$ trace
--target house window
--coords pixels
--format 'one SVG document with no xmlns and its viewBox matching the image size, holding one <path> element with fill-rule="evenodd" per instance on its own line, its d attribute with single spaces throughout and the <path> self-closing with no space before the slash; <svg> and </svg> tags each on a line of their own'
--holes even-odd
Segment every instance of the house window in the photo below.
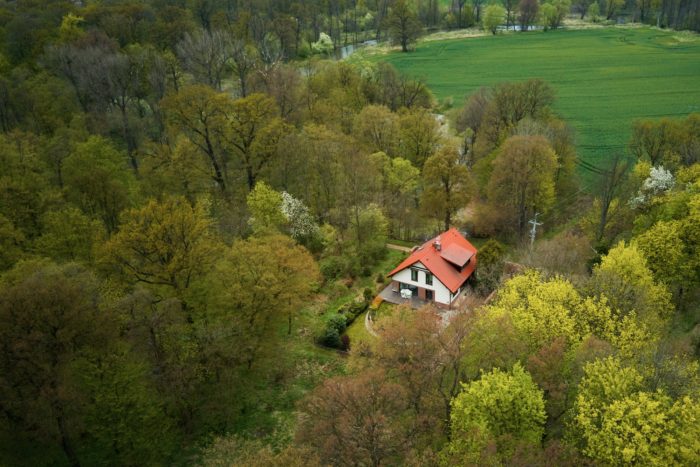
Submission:
<svg viewBox="0 0 700 467">
<path fill-rule="evenodd" d="M 416 269 L 411 269 L 411 280 L 415 282 L 419 281 L 418 280 L 418 270 Z"/>
<path fill-rule="evenodd" d="M 426 301 L 432 301 L 433 299 L 433 292 L 432 290 L 428 290 L 426 289 L 425 293 Z"/>
<path fill-rule="evenodd" d="M 425 283 L 428 285 L 433 285 L 433 276 L 430 272 L 426 272 L 425 275 Z"/>
</svg>

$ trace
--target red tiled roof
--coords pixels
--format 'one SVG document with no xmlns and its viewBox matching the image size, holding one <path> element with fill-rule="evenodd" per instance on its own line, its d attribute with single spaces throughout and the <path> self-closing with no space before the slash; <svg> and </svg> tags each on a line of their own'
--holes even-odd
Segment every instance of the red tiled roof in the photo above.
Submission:
<svg viewBox="0 0 700 467">
<path fill-rule="evenodd" d="M 474 271 L 477 263 L 476 254 L 478 250 L 454 228 L 451 229 L 426 242 L 416 250 L 388 274 L 391 276 L 404 269 L 416 263 L 420 262 L 442 283 L 454 294 Z M 450 261 L 454 260 L 458 263 L 464 259 L 465 263 L 469 258 L 473 259 L 461 271 Z M 436 250 L 433 244 L 439 236 L 441 246 L 441 251 Z M 464 255 L 469 255 L 465 261 Z M 445 256 L 451 258 L 446 260 Z"/>
<path fill-rule="evenodd" d="M 451 263 L 460 268 L 464 266 L 467 262 L 475 253 L 461 246 L 456 243 L 453 243 L 448 246 L 443 248 L 440 252 L 440 256 L 447 261 Z"/>
</svg>

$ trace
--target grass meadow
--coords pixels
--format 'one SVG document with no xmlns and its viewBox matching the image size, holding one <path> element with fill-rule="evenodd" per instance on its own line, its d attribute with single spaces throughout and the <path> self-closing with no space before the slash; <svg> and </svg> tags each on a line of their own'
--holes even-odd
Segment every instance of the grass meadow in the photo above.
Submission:
<svg viewBox="0 0 700 467">
<path fill-rule="evenodd" d="M 424 78 L 438 99 L 453 98 L 455 106 L 460 106 L 465 96 L 482 86 L 489 86 L 500 82 L 540 78 L 552 84 L 558 94 L 554 110 L 576 129 L 579 156 L 596 166 L 605 167 L 605 158 L 613 152 L 625 150 L 629 141 L 632 122 L 638 118 L 681 117 L 693 112 L 700 112 L 700 36 L 688 33 L 669 32 L 647 27 L 612 27 L 589 29 L 518 33 L 440 41 L 425 41 L 418 44 L 414 52 L 406 54 L 399 52 L 370 56 L 370 60 L 390 62 L 401 71 L 410 75 Z"/>
</svg>

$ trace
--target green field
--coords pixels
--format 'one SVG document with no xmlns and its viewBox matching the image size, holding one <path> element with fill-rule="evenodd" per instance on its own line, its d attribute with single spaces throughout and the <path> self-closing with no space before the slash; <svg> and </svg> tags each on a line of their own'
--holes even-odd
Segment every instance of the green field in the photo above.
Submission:
<svg viewBox="0 0 700 467">
<path fill-rule="evenodd" d="M 579 155 L 590 163 L 603 166 L 607 154 L 625 149 L 630 138 L 632 121 L 638 118 L 655 118 L 667 116 L 681 116 L 700 111 L 700 37 L 689 33 L 676 33 L 647 28 L 606 28 L 598 29 L 520 33 L 502 35 L 419 43 L 415 52 L 407 54 L 397 52 L 374 56 L 373 60 L 386 60 L 407 74 L 424 78 L 438 99 L 453 97 L 455 106 L 460 105 L 464 97 L 479 87 L 492 85 L 499 82 L 541 78 L 554 86 L 557 94 L 556 111 L 576 129 Z"/>
</svg>

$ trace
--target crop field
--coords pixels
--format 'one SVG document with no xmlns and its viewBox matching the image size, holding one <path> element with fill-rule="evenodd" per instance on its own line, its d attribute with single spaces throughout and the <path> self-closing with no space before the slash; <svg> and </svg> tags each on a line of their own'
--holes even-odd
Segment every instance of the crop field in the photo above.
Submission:
<svg viewBox="0 0 700 467">
<path fill-rule="evenodd" d="M 453 98 L 455 107 L 461 105 L 465 96 L 482 86 L 489 86 L 500 82 L 540 78 L 552 84 L 558 94 L 554 110 L 576 129 L 579 157 L 596 166 L 605 167 L 605 159 L 611 153 L 625 150 L 630 138 L 632 122 L 638 118 L 681 117 L 693 112 L 700 112 L 700 36 L 641 27 L 637 28 L 606 28 L 506 34 L 502 35 L 419 43 L 415 51 L 407 54 L 396 52 L 374 56 L 372 60 L 386 60 L 406 74 L 424 78 L 438 99 Z"/>
</svg>

